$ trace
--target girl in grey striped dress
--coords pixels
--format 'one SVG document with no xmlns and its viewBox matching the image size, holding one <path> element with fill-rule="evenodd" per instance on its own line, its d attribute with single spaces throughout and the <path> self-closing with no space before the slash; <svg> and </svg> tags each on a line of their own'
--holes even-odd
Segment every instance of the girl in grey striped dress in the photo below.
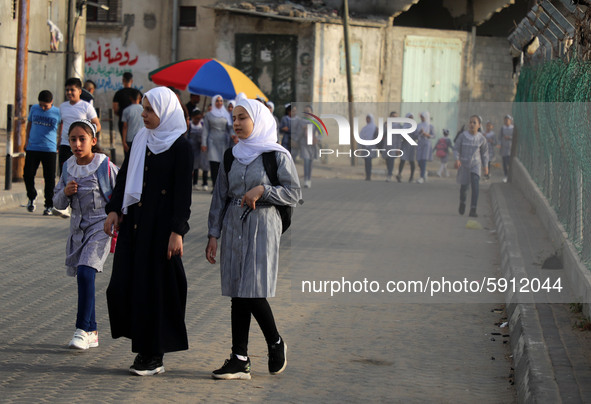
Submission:
<svg viewBox="0 0 591 404">
<path fill-rule="evenodd" d="M 466 206 L 466 195 L 468 187 L 471 187 L 471 200 L 469 216 L 474 217 L 478 217 L 476 212 L 479 193 L 479 182 L 481 175 L 481 170 L 484 170 L 484 174 L 488 176 L 488 147 L 486 139 L 480 131 L 482 120 L 479 116 L 473 114 L 470 118 L 468 131 L 463 132 L 459 135 L 454 147 L 454 154 L 456 159 L 455 168 L 458 169 L 457 176 L 457 183 L 461 185 L 460 190 L 460 198 L 459 211 L 460 215 L 464 214 Z"/>
</svg>

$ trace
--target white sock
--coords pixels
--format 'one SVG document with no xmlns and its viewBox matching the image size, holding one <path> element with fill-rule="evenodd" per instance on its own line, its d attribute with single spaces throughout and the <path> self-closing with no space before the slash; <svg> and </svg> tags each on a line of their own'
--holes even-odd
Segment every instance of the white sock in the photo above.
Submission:
<svg viewBox="0 0 591 404">
<path fill-rule="evenodd" d="M 240 355 L 236 355 L 235 353 L 235 355 L 239 360 L 243 361 L 247 361 L 248 359 L 248 357 L 246 356 Z"/>
</svg>

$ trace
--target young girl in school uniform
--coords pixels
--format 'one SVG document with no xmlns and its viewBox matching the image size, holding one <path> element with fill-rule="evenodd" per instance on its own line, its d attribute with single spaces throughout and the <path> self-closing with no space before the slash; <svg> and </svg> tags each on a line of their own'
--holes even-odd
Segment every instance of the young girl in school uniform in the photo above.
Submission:
<svg viewBox="0 0 591 404">
<path fill-rule="evenodd" d="M 479 183 L 481 175 L 481 170 L 483 170 L 485 175 L 488 175 L 488 144 L 485 137 L 480 131 L 482 120 L 479 116 L 474 115 L 470 117 L 469 126 L 469 130 L 461 133 L 456 140 L 454 148 L 454 152 L 456 159 L 455 168 L 458 169 L 457 174 L 457 183 L 461 185 L 460 190 L 460 195 L 459 214 L 464 215 L 466 204 L 466 195 L 468 187 L 471 187 L 471 201 L 469 217 L 478 217 L 476 212 L 479 193 Z"/>
<path fill-rule="evenodd" d="M 268 369 L 271 374 L 279 374 L 285 369 L 287 345 L 277 330 L 274 317 L 267 298 L 275 295 L 278 270 L 280 238 L 282 231 L 282 221 L 274 205 L 286 205 L 295 206 L 301 197 L 300 185 L 295 165 L 288 150 L 276 143 L 276 123 L 268 108 L 257 100 L 240 100 L 233 112 L 234 129 L 240 141 L 230 150 L 235 159 L 227 169 L 222 165 L 213 196 L 208 219 L 209 241 L 206 250 L 206 259 L 214 265 L 220 236 L 220 263 L 222 295 L 231 297 L 232 354 L 222 367 L 211 374 L 214 379 L 250 379 L 250 361 L 247 350 L 251 315 L 255 318 L 261 328 L 268 346 Z M 280 184 L 273 186 L 267 176 L 262 153 L 274 151 L 277 164 L 277 177 Z"/>
<path fill-rule="evenodd" d="M 70 235 L 67 242 L 66 251 L 67 256 L 66 260 L 67 274 L 71 276 L 77 276 L 78 294 L 78 307 L 76 319 L 76 330 L 69 344 L 70 348 L 84 350 L 98 346 L 98 335 L 95 314 L 95 277 L 97 272 L 102 272 L 102 268 L 110 250 L 110 237 L 102 231 L 106 215 L 104 208 L 111 195 L 118 169 L 104 154 L 96 153 L 94 149 L 97 142 L 95 125 L 87 120 L 78 120 L 73 122 L 69 128 L 68 137 L 73 154 L 64 164 L 62 174 L 54 192 L 53 202 L 56 209 L 64 209 L 70 206 L 72 210 L 70 226 Z"/>
</svg>

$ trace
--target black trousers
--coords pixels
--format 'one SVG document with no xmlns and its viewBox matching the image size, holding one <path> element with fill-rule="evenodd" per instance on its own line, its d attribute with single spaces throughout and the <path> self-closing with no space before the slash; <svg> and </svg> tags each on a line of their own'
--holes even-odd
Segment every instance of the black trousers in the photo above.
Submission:
<svg viewBox="0 0 591 404">
<path fill-rule="evenodd" d="M 412 180 L 414 176 L 415 166 L 415 161 L 409 161 L 411 172 L 409 181 L 413 181 Z M 399 165 L 398 175 L 400 176 L 404 167 L 406 161 L 401 159 Z"/>
<path fill-rule="evenodd" d="M 61 176 L 63 164 L 73 155 L 73 153 L 70 146 L 68 145 L 60 145 L 58 154 L 59 172 L 60 176 Z"/>
<path fill-rule="evenodd" d="M 232 346 L 232 353 L 236 355 L 248 356 L 248 341 L 251 318 L 251 314 L 256 319 L 268 345 L 276 343 L 280 337 L 277 330 L 273 314 L 269 304 L 266 298 L 231 298 Z"/>
<path fill-rule="evenodd" d="M 209 162 L 210 166 L 211 176 L 212 181 L 212 185 L 215 187 L 216 182 L 219 170 L 220 164 L 222 163 L 218 162 L 211 161 Z"/>
<path fill-rule="evenodd" d="M 23 178 L 26 186 L 27 196 L 29 200 L 35 200 L 37 196 L 34 181 L 39 164 L 42 164 L 43 170 L 43 175 L 45 184 L 44 188 L 45 206 L 47 208 L 53 207 L 53 193 L 55 186 L 56 160 L 56 152 L 28 151 L 26 152 Z"/>
</svg>

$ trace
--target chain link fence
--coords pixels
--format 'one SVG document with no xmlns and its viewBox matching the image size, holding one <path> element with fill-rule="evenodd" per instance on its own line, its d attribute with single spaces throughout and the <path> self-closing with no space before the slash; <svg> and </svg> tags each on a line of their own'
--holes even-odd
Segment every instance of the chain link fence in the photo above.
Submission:
<svg viewBox="0 0 591 404">
<path fill-rule="evenodd" d="M 556 212 L 585 265 L 591 270 L 591 62 L 581 60 L 575 56 L 568 60 L 552 60 L 539 65 L 523 67 L 520 74 L 513 110 L 517 132 L 517 156 L 527 169 L 531 176 Z"/>
</svg>

